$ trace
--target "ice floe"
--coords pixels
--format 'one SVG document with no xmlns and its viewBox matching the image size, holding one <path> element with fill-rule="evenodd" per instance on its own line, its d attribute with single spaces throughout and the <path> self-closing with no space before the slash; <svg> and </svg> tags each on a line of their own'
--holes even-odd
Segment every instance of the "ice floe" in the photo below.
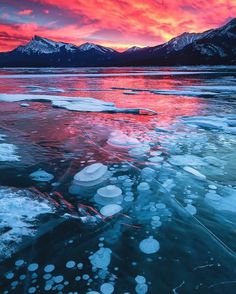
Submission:
<svg viewBox="0 0 236 294">
<path fill-rule="evenodd" d="M 152 110 L 148 109 L 128 108 L 117 108 L 114 103 L 101 100 L 93 98 L 83 97 L 58 96 L 47 95 L 13 94 L 0 94 L 0 102 L 18 102 L 27 100 L 30 101 L 47 102 L 51 102 L 54 107 L 64 108 L 71 111 L 88 112 L 102 112 L 117 113 L 150 114 L 156 114 L 156 112 Z"/>
</svg>

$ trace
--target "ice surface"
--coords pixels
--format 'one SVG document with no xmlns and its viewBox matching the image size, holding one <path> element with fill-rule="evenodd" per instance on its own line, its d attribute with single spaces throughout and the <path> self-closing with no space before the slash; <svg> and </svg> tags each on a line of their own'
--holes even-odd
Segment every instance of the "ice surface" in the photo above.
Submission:
<svg viewBox="0 0 236 294">
<path fill-rule="evenodd" d="M 27 190 L 16 190 L 9 188 L 0 188 L 0 230 L 4 230 L 4 228 L 8 228 L 5 233 L 0 236 L 0 255 L 5 256 L 9 256 L 14 250 L 14 245 L 20 242 L 24 236 L 31 236 L 36 232 L 32 226 L 41 214 L 49 213 L 53 213 L 53 209 L 47 201 L 41 201 L 35 198 L 35 194 L 32 193 Z"/>
<path fill-rule="evenodd" d="M 159 242 L 151 236 L 146 239 L 145 239 L 140 242 L 139 247 L 142 252 L 146 254 L 152 254 L 158 252 L 158 251 L 160 248 Z"/>
</svg>

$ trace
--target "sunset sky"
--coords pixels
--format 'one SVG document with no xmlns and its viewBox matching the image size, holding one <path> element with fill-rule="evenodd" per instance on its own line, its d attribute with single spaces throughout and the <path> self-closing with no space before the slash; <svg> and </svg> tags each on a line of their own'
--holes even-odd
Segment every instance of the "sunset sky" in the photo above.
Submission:
<svg viewBox="0 0 236 294">
<path fill-rule="evenodd" d="M 0 0 L 0 51 L 7 51 L 27 42 L 35 35 L 50 38 L 54 40 L 72 43 L 78 45 L 84 42 L 91 42 L 112 47 L 121 51 L 134 45 L 141 46 L 148 46 L 157 45 L 166 41 L 177 35 L 186 31 L 191 32 L 199 32 L 222 25 L 229 21 L 231 18 L 236 17 L 236 0 L 132 0 Z"/>
</svg>

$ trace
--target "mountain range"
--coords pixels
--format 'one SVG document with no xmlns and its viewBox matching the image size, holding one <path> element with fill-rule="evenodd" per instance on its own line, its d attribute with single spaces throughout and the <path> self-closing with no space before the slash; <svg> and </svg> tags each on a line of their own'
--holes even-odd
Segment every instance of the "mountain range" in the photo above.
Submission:
<svg viewBox="0 0 236 294">
<path fill-rule="evenodd" d="M 4 52 L 0 53 L 0 67 L 40 67 L 47 66 L 59 67 L 82 66 L 150 66 L 159 65 L 163 66 L 190 65 L 236 65 L 236 17 L 225 25 L 216 29 L 209 30 L 202 33 L 184 33 L 163 44 L 157 46 L 140 48 L 135 46 L 123 52 L 118 52 L 111 48 L 91 43 L 85 43 L 79 46 L 67 43 L 58 42 L 38 36 L 34 36 L 26 45 L 22 45 L 9 52 Z"/>
</svg>

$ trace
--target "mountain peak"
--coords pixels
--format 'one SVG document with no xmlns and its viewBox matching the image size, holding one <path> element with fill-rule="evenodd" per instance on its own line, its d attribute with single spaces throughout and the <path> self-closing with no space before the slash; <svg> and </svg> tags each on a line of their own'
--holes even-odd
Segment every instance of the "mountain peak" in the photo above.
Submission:
<svg viewBox="0 0 236 294">
<path fill-rule="evenodd" d="M 116 51 L 111 48 L 103 46 L 88 42 L 81 44 L 78 48 L 80 49 L 78 50 L 84 51 L 88 51 L 93 49 L 94 50 L 98 51 L 102 53 L 113 52 L 114 52 Z"/>
</svg>

